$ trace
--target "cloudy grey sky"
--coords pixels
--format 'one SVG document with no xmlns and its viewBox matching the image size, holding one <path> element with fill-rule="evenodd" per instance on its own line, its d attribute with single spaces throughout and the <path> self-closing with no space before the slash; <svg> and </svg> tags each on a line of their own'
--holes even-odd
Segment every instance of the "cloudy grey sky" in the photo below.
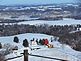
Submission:
<svg viewBox="0 0 81 61">
<path fill-rule="evenodd" d="M 20 4 L 45 4 L 48 3 L 46 4 L 53 3 L 66 3 L 71 2 L 75 2 L 75 0 L 0 0 L 0 4 L 3 5 L 7 5 Z"/>
</svg>

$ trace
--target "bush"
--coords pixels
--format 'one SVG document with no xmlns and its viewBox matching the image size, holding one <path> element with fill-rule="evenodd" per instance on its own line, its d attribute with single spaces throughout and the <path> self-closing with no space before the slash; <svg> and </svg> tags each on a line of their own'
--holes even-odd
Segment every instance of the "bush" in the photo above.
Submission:
<svg viewBox="0 0 81 61">
<path fill-rule="evenodd" d="M 18 37 L 15 36 L 13 41 L 17 43 L 19 43 L 19 41 Z"/>
<path fill-rule="evenodd" d="M 4 44 L 3 48 L 6 49 L 4 56 L 5 55 L 6 55 L 12 52 L 13 46 L 11 44 L 7 43 L 5 44 Z"/>
<path fill-rule="evenodd" d="M 23 41 L 23 46 L 25 47 L 29 47 L 29 44 L 27 39 L 26 39 L 24 40 Z"/>
</svg>

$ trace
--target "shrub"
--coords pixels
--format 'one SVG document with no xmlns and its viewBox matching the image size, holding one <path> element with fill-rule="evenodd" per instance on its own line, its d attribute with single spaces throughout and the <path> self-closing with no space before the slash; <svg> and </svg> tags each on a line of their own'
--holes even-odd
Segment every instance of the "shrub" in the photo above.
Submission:
<svg viewBox="0 0 81 61">
<path fill-rule="evenodd" d="M 26 39 L 24 40 L 23 41 L 23 45 L 24 47 L 28 47 L 29 45 L 28 40 Z"/>
<path fill-rule="evenodd" d="M 15 36 L 13 41 L 17 43 L 19 43 L 19 40 L 17 36 Z"/>
<path fill-rule="evenodd" d="M 6 55 L 12 52 L 12 50 L 13 46 L 11 44 L 7 43 L 5 44 L 4 44 L 3 48 L 6 49 L 4 56 L 5 55 Z"/>
</svg>

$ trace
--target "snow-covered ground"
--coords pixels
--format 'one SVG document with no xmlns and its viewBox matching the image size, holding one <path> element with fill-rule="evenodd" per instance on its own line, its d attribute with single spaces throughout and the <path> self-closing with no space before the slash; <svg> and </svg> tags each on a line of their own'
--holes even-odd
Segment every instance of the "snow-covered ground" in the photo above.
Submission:
<svg viewBox="0 0 81 61">
<path fill-rule="evenodd" d="M 19 22 L 19 23 L 13 23 L 13 24 L 18 24 L 21 25 L 21 24 L 29 24 L 29 25 L 43 25 L 43 24 L 48 24 L 48 25 L 77 25 L 77 24 L 81 24 L 81 20 L 75 20 L 76 19 L 64 18 L 63 20 L 50 20 L 49 22 L 48 20 L 32 20 L 32 19 L 35 19 L 35 18 L 28 18 L 28 17 L 23 17 L 22 15 L 20 18 L 17 18 L 17 20 L 20 20 L 21 19 L 22 20 L 22 19 L 25 19 L 25 20 L 27 19 L 28 20 L 30 19 L 30 21 L 23 21 L 23 22 Z M 4 23 L 5 25 L 12 25 L 12 23 Z M 1 26 L 3 23 L 0 23 Z M 31 20 L 32 20 L 32 21 Z"/>
<path fill-rule="evenodd" d="M 22 43 L 24 39 L 28 39 L 28 41 L 32 40 L 33 38 L 37 39 L 41 39 L 45 38 L 43 39 L 47 38 L 49 41 L 51 37 L 52 37 L 54 36 L 44 35 L 46 34 L 34 33 L 24 33 L 26 34 L 21 34 L 17 35 L 11 36 L 0 37 L 0 42 L 3 43 L 13 43 L 13 40 L 15 36 L 17 36 L 19 38 L 19 42 Z"/>
<path fill-rule="evenodd" d="M 81 20 L 70 19 L 68 18 L 64 18 L 63 20 L 59 20 L 53 21 L 54 20 L 50 21 L 41 20 L 29 21 L 20 22 L 17 24 L 24 24 L 37 25 L 45 24 L 52 25 L 75 25 L 73 24 L 77 25 L 75 24 L 81 24 Z"/>
<path fill-rule="evenodd" d="M 76 51 L 70 48 L 70 46 L 63 44 L 64 45 L 61 44 L 57 41 L 50 42 L 51 38 L 52 37 L 54 36 L 43 34 L 29 33 L 25 33 L 27 34 L 23 34 L 11 36 L 4 37 L 0 37 L 0 42 L 4 44 L 5 43 L 10 43 L 12 45 L 17 45 L 19 47 L 18 51 L 14 51 L 14 52 L 6 56 L 6 58 L 10 58 L 22 55 L 19 53 L 22 53 L 25 48 L 22 46 L 22 43 L 24 39 L 28 39 L 29 43 L 30 41 L 30 40 L 34 38 L 37 39 L 41 39 L 45 38 L 44 39 L 46 38 L 50 41 L 48 42 L 54 46 L 54 48 L 47 48 L 46 46 L 42 46 L 38 45 L 32 46 L 31 45 L 28 47 L 33 48 L 40 47 L 40 49 L 36 50 L 32 50 L 28 49 L 30 54 L 38 55 L 45 56 L 49 57 L 56 58 L 64 59 L 70 61 L 81 61 L 81 52 Z M 58 61 L 56 60 L 43 58 L 33 57 L 34 56 L 29 56 L 29 61 Z M 20 41 L 18 42 L 20 43 L 15 43 L 13 42 L 14 36 L 16 36 L 18 37 Z M 23 61 L 23 56 L 20 58 L 15 59 L 11 60 L 7 60 L 10 61 Z"/>
</svg>

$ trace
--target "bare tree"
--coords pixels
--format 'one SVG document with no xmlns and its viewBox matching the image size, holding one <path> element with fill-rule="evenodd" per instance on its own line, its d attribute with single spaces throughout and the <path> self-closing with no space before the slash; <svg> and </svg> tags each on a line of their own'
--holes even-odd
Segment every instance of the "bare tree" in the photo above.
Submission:
<svg viewBox="0 0 81 61">
<path fill-rule="evenodd" d="M 1 54 L 0 55 L 0 61 L 5 61 L 5 56 Z"/>
</svg>

